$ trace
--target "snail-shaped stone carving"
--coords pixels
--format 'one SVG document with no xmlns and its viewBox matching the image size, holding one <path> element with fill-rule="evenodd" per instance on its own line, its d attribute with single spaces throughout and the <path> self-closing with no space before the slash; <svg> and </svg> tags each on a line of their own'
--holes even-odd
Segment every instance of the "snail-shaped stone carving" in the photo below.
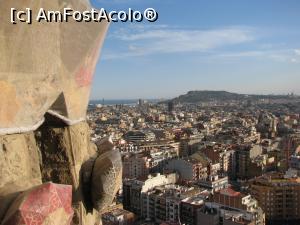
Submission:
<svg viewBox="0 0 300 225">
<path fill-rule="evenodd" d="M 83 172 L 83 178 L 85 194 L 89 196 L 86 198 L 90 200 L 93 208 L 100 212 L 107 207 L 112 203 L 114 198 L 122 183 L 122 163 L 121 156 L 119 151 L 114 149 L 114 146 L 110 138 L 105 138 L 96 143 L 98 148 L 99 155 L 94 158 L 89 160 L 86 165 Z"/>
</svg>

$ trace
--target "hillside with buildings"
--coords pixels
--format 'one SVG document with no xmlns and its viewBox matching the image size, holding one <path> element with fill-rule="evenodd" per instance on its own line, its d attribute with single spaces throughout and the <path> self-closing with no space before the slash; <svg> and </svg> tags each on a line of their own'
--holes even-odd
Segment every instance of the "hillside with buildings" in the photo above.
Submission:
<svg viewBox="0 0 300 225">
<path fill-rule="evenodd" d="M 293 93 L 286 95 L 254 95 L 242 94 L 234 93 L 226 91 L 218 91 L 204 90 L 200 90 L 198 91 L 190 91 L 187 93 L 183 95 L 181 95 L 175 98 L 171 99 L 172 102 L 179 103 L 195 103 L 202 102 L 223 101 L 248 101 L 246 100 L 255 101 L 279 100 L 299 100 L 299 97 L 294 95 Z"/>
</svg>

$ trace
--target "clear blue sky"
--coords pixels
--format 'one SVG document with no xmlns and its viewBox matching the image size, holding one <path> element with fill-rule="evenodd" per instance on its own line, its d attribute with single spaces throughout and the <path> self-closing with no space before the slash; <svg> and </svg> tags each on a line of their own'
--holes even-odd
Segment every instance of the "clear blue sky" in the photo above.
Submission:
<svg viewBox="0 0 300 225">
<path fill-rule="evenodd" d="M 198 0 L 182 1 L 176 0 L 92 0 L 93 6 L 97 8 L 103 7 L 108 10 L 127 10 L 129 7 L 136 10 L 143 10 L 149 7 L 155 8 L 159 14 L 159 20 L 154 23 L 145 22 L 141 23 L 112 23 L 109 30 L 100 59 L 97 65 L 91 97 L 93 99 L 168 98 L 183 94 L 190 90 L 224 90 L 242 93 L 285 94 L 289 92 L 300 94 L 300 0 L 294 0 Z"/>
</svg>

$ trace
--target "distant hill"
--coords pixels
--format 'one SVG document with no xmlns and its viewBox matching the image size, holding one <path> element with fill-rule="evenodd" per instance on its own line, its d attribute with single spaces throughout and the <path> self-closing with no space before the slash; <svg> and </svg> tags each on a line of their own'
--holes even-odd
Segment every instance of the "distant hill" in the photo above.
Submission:
<svg viewBox="0 0 300 225">
<path fill-rule="evenodd" d="M 190 91 L 186 94 L 180 96 L 170 100 L 169 101 L 184 103 L 194 103 L 201 102 L 220 101 L 241 100 L 245 100 L 250 99 L 248 100 L 269 99 L 276 99 L 289 98 L 289 96 L 285 95 L 253 95 L 241 94 L 233 93 L 225 91 L 214 91 L 205 90 L 201 91 Z"/>
</svg>

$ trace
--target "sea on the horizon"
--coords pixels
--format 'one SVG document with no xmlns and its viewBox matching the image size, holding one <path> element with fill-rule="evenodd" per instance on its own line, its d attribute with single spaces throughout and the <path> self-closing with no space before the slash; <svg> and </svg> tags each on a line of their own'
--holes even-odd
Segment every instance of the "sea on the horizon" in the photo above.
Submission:
<svg viewBox="0 0 300 225">
<path fill-rule="evenodd" d="M 104 105 L 134 105 L 138 104 L 139 99 L 119 99 L 107 100 L 103 99 L 105 100 L 90 100 L 90 102 L 88 103 L 95 105 L 99 104 Z M 156 99 L 148 99 L 145 101 L 150 102 L 154 103 L 159 101 Z"/>
</svg>

